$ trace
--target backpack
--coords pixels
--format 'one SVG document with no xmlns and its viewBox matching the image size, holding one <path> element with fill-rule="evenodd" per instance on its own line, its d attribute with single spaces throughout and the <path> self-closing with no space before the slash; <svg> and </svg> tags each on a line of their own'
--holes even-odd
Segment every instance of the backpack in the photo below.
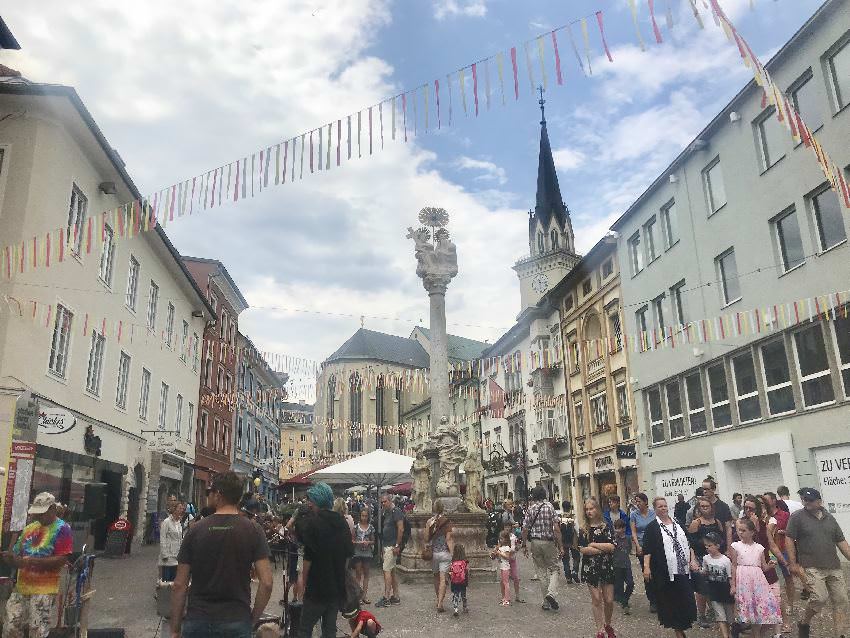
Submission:
<svg viewBox="0 0 850 638">
<path fill-rule="evenodd" d="M 399 548 L 399 552 L 403 551 L 409 541 L 411 537 L 411 525 L 406 514 L 403 513 L 403 533 L 401 543 Z"/>
<path fill-rule="evenodd" d="M 460 560 L 456 560 L 451 563 L 450 570 L 450 580 L 452 584 L 461 585 L 466 583 L 467 579 L 467 572 L 468 566 L 466 561 Z"/>
</svg>

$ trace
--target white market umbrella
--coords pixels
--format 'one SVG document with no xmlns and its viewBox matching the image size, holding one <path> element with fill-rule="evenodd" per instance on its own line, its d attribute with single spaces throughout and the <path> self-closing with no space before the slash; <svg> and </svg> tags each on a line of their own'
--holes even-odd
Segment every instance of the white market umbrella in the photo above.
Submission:
<svg viewBox="0 0 850 638">
<path fill-rule="evenodd" d="M 411 457 L 379 449 L 372 452 L 355 457 L 312 473 L 309 477 L 311 480 L 339 484 L 386 486 L 412 480 L 410 472 L 414 459 Z"/>
</svg>

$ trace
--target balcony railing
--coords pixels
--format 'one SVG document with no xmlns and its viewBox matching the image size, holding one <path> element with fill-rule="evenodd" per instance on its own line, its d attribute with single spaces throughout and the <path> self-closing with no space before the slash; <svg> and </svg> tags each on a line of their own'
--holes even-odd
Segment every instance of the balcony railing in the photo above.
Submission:
<svg viewBox="0 0 850 638">
<path fill-rule="evenodd" d="M 595 359 L 588 362 L 586 366 L 586 373 L 588 378 L 596 376 L 600 374 L 604 371 L 604 357 L 600 357 Z"/>
</svg>

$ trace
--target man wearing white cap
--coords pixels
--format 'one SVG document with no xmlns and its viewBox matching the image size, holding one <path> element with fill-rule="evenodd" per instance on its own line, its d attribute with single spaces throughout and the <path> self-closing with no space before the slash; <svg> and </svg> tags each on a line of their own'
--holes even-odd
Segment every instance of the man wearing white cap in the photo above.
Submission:
<svg viewBox="0 0 850 638">
<path fill-rule="evenodd" d="M 16 586 L 6 605 L 6 614 L 2 638 L 22 638 L 28 626 L 30 638 L 46 638 L 51 627 L 61 571 L 73 549 L 72 533 L 69 525 L 57 516 L 57 500 L 51 493 L 41 492 L 35 497 L 27 513 L 36 520 L 26 526 L 11 551 L 2 553 L 3 560 L 18 569 Z"/>
</svg>

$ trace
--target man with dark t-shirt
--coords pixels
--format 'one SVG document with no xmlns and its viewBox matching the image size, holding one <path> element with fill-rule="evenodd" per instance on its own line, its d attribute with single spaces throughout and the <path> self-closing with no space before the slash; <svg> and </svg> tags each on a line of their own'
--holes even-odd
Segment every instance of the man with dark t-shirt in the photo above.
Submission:
<svg viewBox="0 0 850 638">
<path fill-rule="evenodd" d="M 726 535 L 726 547 L 731 548 L 732 541 L 733 519 L 730 507 L 716 496 L 717 484 L 712 478 L 708 477 L 702 482 L 703 493 L 703 497 L 707 499 L 713 504 L 715 517 L 723 527 Z"/>
<path fill-rule="evenodd" d="M 234 472 L 229 471 L 218 475 L 213 479 L 208 495 L 208 502 L 216 512 L 193 525 L 183 540 L 178 557 L 178 566 L 172 594 L 171 627 L 173 638 L 198 638 L 210 636 L 221 638 L 251 638 L 254 623 L 260 618 L 270 598 L 273 582 L 269 548 L 262 528 L 252 520 L 240 515 L 237 505 L 242 492 L 242 482 Z M 259 584 L 253 608 L 251 606 L 251 569 L 253 565 Z M 191 578 L 191 589 L 185 619 L 182 619 L 187 589 Z"/>
</svg>

